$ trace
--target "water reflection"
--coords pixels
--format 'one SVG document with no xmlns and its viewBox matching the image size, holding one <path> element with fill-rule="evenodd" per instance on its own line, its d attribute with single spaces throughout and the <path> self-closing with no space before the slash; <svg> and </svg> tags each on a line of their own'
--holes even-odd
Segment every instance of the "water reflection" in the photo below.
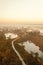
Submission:
<svg viewBox="0 0 43 65">
<path fill-rule="evenodd" d="M 43 59 L 43 52 L 39 49 L 41 48 L 37 46 L 33 43 L 28 41 L 21 43 L 19 43 L 20 46 L 24 46 L 24 48 L 27 52 L 31 54 L 32 52 L 34 57 L 36 52 L 38 54 L 39 55 L 37 56 Z"/>
<path fill-rule="evenodd" d="M 5 35 L 7 40 L 10 36 L 11 39 L 18 37 L 18 35 L 16 34 L 10 33 L 6 33 Z"/>
</svg>

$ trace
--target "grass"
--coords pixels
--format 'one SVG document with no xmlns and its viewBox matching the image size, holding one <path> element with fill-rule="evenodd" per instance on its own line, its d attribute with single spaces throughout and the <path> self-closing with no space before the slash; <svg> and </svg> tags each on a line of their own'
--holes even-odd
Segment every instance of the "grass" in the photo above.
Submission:
<svg viewBox="0 0 43 65">
<path fill-rule="evenodd" d="M 32 55 L 32 54 L 27 53 L 24 49 L 24 47 L 18 45 L 18 43 L 20 43 L 28 40 L 33 42 L 35 44 L 39 46 L 41 48 L 39 49 L 43 51 L 43 36 L 41 36 L 37 34 L 33 33 L 26 33 L 26 35 L 24 35 L 22 34 L 19 39 L 14 42 L 14 44 L 17 50 L 20 54 L 24 60 L 27 65 L 43 65 L 43 62 L 41 61 L 39 62 L 35 56 L 35 59 Z M 11 39 L 5 40 L 7 39 L 0 39 L 0 65 L 22 65 L 22 64 L 15 52 L 13 50 L 11 44 L 12 40 Z"/>
</svg>

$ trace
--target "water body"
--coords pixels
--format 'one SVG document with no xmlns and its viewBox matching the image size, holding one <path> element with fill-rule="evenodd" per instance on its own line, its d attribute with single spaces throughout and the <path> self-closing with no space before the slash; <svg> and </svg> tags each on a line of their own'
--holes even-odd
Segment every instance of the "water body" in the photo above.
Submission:
<svg viewBox="0 0 43 65">
<path fill-rule="evenodd" d="M 39 49 L 41 48 L 37 46 L 33 43 L 28 41 L 25 41 L 27 42 L 19 43 L 20 46 L 24 46 L 24 48 L 27 52 L 31 54 L 32 52 L 35 57 L 35 53 L 38 53 L 38 57 L 42 58 L 43 60 L 43 52 Z"/>
<path fill-rule="evenodd" d="M 43 28 L 31 27 L 29 27 L 31 28 L 26 31 L 29 32 L 40 32 L 40 35 L 43 35 Z"/>
<path fill-rule="evenodd" d="M 18 35 L 17 34 L 9 33 L 5 33 L 6 38 L 7 40 L 10 36 L 11 39 L 18 37 Z"/>
<path fill-rule="evenodd" d="M 43 35 L 43 29 L 39 29 L 40 33 L 40 35 Z"/>
</svg>

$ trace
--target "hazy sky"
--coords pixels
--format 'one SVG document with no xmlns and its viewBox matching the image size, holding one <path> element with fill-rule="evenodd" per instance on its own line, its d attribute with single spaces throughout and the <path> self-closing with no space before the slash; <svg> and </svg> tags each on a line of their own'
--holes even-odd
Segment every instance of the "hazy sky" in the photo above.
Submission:
<svg viewBox="0 0 43 65">
<path fill-rule="evenodd" d="M 16 23 L 19 24 L 17 23 L 24 24 L 43 24 L 43 0 L 0 0 L 0 24 L 5 24 L 3 23 L 11 24 Z"/>
</svg>

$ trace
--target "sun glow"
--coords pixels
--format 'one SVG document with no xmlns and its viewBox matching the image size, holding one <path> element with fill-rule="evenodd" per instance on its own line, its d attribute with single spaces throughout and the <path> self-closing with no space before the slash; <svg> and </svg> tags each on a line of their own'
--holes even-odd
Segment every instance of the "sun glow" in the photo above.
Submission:
<svg viewBox="0 0 43 65">
<path fill-rule="evenodd" d="M 26 23 L 29 24 L 27 23 L 32 24 L 39 24 L 37 23 L 43 24 L 43 0 L 0 0 L 0 23 L 11 23 L 9 22 L 14 23 L 24 23 L 22 24 Z"/>
</svg>

